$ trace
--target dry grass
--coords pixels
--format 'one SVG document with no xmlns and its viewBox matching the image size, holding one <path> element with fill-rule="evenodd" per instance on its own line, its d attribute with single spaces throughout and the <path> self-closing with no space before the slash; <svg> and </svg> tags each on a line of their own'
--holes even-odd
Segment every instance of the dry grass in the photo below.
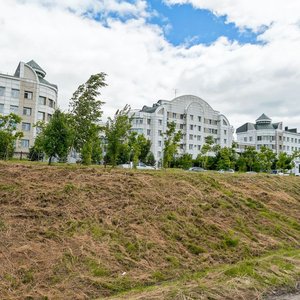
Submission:
<svg viewBox="0 0 300 300">
<path fill-rule="evenodd" d="M 0 299 L 102 299 L 135 289 L 142 290 L 149 286 L 156 289 L 157 285 L 167 285 L 166 292 L 153 299 L 162 299 L 175 292 L 177 298 L 188 299 L 203 299 L 189 294 L 199 295 L 199 282 L 195 285 L 189 277 L 207 270 L 221 268 L 226 264 L 234 264 L 246 259 L 257 259 L 263 255 L 282 249 L 300 249 L 300 179 L 295 177 L 280 177 L 264 175 L 230 174 L 193 174 L 181 171 L 169 172 L 139 172 L 119 170 L 105 170 L 97 168 L 61 167 L 0 163 Z M 174 289 L 173 282 L 187 282 L 185 287 Z M 220 285 L 216 284 L 205 291 L 218 290 Z M 237 292 L 248 285 L 236 285 Z M 139 299 L 152 299 L 147 296 Z"/>
</svg>

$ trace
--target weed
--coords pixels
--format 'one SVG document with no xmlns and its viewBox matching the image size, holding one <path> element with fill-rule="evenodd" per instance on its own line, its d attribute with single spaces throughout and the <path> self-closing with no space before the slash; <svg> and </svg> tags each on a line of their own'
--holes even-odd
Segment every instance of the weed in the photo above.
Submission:
<svg viewBox="0 0 300 300">
<path fill-rule="evenodd" d="M 107 276 L 109 273 L 105 267 L 104 267 L 96 261 L 90 258 L 89 258 L 85 260 L 86 265 L 87 265 L 90 272 L 91 272 L 93 276 L 98 277 Z"/>
<path fill-rule="evenodd" d="M 193 243 L 189 243 L 188 242 L 187 247 L 190 253 L 197 255 L 198 255 L 205 252 L 205 250 L 201 247 Z"/>
</svg>

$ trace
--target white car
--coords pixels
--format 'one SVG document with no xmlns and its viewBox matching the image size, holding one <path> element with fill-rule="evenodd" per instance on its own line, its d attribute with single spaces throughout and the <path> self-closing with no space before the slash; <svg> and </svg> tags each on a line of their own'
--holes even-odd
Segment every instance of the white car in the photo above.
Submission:
<svg viewBox="0 0 300 300">
<path fill-rule="evenodd" d="M 141 162 L 139 162 L 136 167 L 137 169 L 144 170 L 155 170 L 156 168 L 152 166 L 149 166 Z M 119 165 L 120 168 L 131 169 L 133 168 L 133 164 L 131 163 L 129 164 L 123 164 Z"/>
</svg>

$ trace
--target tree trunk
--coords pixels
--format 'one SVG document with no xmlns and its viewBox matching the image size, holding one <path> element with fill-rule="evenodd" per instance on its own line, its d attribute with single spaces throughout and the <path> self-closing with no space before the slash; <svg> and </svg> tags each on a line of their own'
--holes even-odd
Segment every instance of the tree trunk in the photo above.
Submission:
<svg viewBox="0 0 300 300">
<path fill-rule="evenodd" d="M 49 157 L 48 165 L 51 165 L 52 160 L 52 156 Z"/>
</svg>

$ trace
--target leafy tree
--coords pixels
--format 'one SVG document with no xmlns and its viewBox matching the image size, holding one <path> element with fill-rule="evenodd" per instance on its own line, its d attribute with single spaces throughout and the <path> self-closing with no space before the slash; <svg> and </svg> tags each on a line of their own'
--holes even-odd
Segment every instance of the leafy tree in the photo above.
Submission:
<svg viewBox="0 0 300 300">
<path fill-rule="evenodd" d="M 58 109 L 54 113 L 49 123 L 43 126 L 40 126 L 41 132 L 37 138 L 35 144 L 36 148 L 42 148 L 43 150 L 49 158 L 49 165 L 51 165 L 53 158 L 57 157 L 60 159 L 65 159 L 67 156 L 72 144 L 73 132 L 69 125 L 68 126 L 69 121 L 69 117 Z"/>
<path fill-rule="evenodd" d="M 106 86 L 105 80 L 106 74 L 104 73 L 100 73 L 91 76 L 85 84 L 80 85 L 71 98 L 70 108 L 71 106 L 71 113 L 73 117 L 73 126 L 75 134 L 74 137 L 74 145 L 75 150 L 81 153 L 83 164 L 90 164 L 92 160 L 93 146 L 97 147 L 97 143 L 95 141 L 99 139 L 99 134 L 102 129 L 98 124 L 102 115 L 101 106 L 105 103 L 97 99 L 100 94 L 99 89 Z"/>
<path fill-rule="evenodd" d="M 107 141 L 107 156 L 113 167 L 116 166 L 122 150 L 122 147 L 124 151 L 124 145 L 128 139 L 129 131 L 131 128 L 131 119 L 129 116 L 130 106 L 126 105 L 122 110 L 118 110 L 115 114 L 113 119 L 109 117 L 106 126 L 105 130 Z"/>
<path fill-rule="evenodd" d="M 94 139 L 92 143 L 92 153 L 91 157 L 92 163 L 96 164 L 100 164 L 101 161 L 103 157 L 103 153 L 101 145 L 101 143 L 100 139 Z"/>
<path fill-rule="evenodd" d="M 217 162 L 217 167 L 219 170 L 222 169 L 226 170 L 232 168 L 233 166 L 231 159 L 232 158 L 231 153 L 231 149 L 226 147 L 220 149 Z"/>
<path fill-rule="evenodd" d="M 39 146 L 35 143 L 32 147 L 31 146 L 29 150 L 28 159 L 31 161 L 39 161 L 43 159 L 44 155 L 44 153 L 42 147 Z"/>
<path fill-rule="evenodd" d="M 252 171 L 253 170 L 259 171 L 258 158 L 258 154 L 254 147 L 250 146 L 248 146 L 242 154 L 242 155 L 244 159 L 248 170 Z"/>
<path fill-rule="evenodd" d="M 208 136 L 206 137 L 205 138 L 205 144 L 202 146 L 201 151 L 199 156 L 198 154 L 198 159 L 201 163 L 203 168 L 207 169 L 208 165 L 208 161 L 209 159 L 207 154 L 213 150 L 213 146 L 214 142 L 213 136 Z"/>
<path fill-rule="evenodd" d="M 260 170 L 263 171 L 270 172 L 274 161 L 275 161 L 276 155 L 271 149 L 265 146 L 262 146 L 259 153 L 258 154 L 258 162 L 260 166 Z"/>
<path fill-rule="evenodd" d="M 177 153 L 179 144 L 181 137 L 182 136 L 181 131 L 176 132 L 176 124 L 173 120 L 173 122 L 168 122 L 167 127 L 167 131 L 163 134 L 164 138 L 163 162 L 163 167 L 166 168 L 170 166 L 170 164 L 174 157 Z"/>
<path fill-rule="evenodd" d="M 175 158 L 174 162 L 174 166 L 177 167 L 184 169 L 188 169 L 193 166 L 193 163 L 192 154 L 190 154 L 186 153 L 182 155 L 176 158 Z"/>
<path fill-rule="evenodd" d="M 4 159 L 5 160 L 10 159 L 13 155 L 16 141 L 20 138 L 23 137 L 23 133 L 18 131 L 17 130 L 17 124 L 21 123 L 22 118 L 13 113 L 12 113 L 6 116 L 1 116 L 0 114 L 0 159 Z"/>
<path fill-rule="evenodd" d="M 291 156 L 284 152 L 280 152 L 278 156 L 278 159 L 276 163 L 276 168 L 282 171 L 289 170 L 292 168 L 293 160 L 294 159 L 293 156 Z"/>
<path fill-rule="evenodd" d="M 145 162 L 147 165 L 154 166 L 156 162 L 155 159 L 154 155 L 150 150 L 146 158 Z"/>
</svg>

